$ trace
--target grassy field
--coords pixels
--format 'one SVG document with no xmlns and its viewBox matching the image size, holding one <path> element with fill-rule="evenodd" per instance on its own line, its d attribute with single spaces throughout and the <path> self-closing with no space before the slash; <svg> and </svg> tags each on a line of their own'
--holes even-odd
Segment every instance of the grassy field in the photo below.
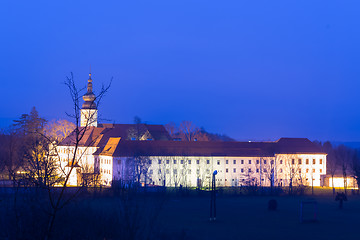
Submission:
<svg viewBox="0 0 360 240">
<path fill-rule="evenodd" d="M 360 220 L 360 195 L 354 195 L 349 190 L 348 201 L 344 203 L 344 208 L 340 211 L 339 203 L 334 200 L 332 189 L 316 188 L 312 197 L 308 188 L 306 196 L 290 196 L 285 193 L 275 197 L 256 195 L 248 196 L 235 189 L 227 189 L 219 193 L 217 199 L 217 220 L 209 222 L 210 192 L 200 191 L 180 192 L 174 189 L 170 189 L 166 192 L 131 193 L 120 194 L 109 189 L 101 193 L 83 192 L 59 212 L 53 233 L 52 239 L 144 239 L 148 240 L 221 239 L 287 239 L 323 239 L 330 240 L 355 239 L 359 238 L 358 227 Z M 31 188 L 29 192 L 23 191 L 16 195 L 9 188 L 0 192 L 0 239 L 41 239 L 47 226 L 49 203 L 46 199 L 46 195 L 40 195 Z M 318 209 L 316 222 L 300 223 L 300 203 L 309 199 L 316 200 Z M 270 199 L 276 199 L 278 206 L 277 211 L 268 211 L 268 203 Z M 306 217 L 310 219 L 314 213 L 309 206 L 306 212 Z"/>
<path fill-rule="evenodd" d="M 308 200 L 310 196 L 300 197 L 296 197 L 284 196 L 280 197 L 242 196 L 233 197 L 229 196 L 222 196 L 217 198 L 217 219 L 214 223 L 209 221 L 209 210 L 210 202 L 209 197 L 169 198 L 163 208 L 160 217 L 161 225 L 168 232 L 173 232 L 177 234 L 181 234 L 186 239 L 296 239 L 353 239 L 360 237 L 358 226 L 360 221 L 360 196 L 350 196 L 344 204 L 344 209 L 340 210 L 332 195 L 328 196 L 315 196 L 314 198 L 318 203 L 317 222 L 300 223 L 300 202 L 304 200 Z M 269 199 L 276 199 L 278 203 L 278 209 L 275 211 L 268 211 L 267 207 Z M 304 211 L 310 214 L 313 211 Z"/>
</svg>

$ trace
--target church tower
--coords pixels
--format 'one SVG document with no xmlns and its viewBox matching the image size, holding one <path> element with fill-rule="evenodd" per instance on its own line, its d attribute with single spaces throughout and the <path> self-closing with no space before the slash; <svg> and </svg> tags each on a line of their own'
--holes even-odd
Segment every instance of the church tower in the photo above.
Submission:
<svg viewBox="0 0 360 240">
<path fill-rule="evenodd" d="M 94 93 L 93 94 L 92 84 L 91 73 L 90 71 L 87 87 L 87 93 L 84 94 L 83 97 L 84 102 L 81 109 L 81 122 L 80 126 L 82 127 L 89 126 L 93 126 L 97 127 L 97 118 L 98 112 L 97 107 L 95 101 L 96 97 Z"/>
</svg>

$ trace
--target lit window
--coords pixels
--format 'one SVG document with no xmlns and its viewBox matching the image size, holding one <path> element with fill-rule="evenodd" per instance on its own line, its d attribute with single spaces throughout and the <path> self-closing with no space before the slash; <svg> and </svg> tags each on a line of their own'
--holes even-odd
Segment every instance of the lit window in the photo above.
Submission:
<svg viewBox="0 0 360 240">
<path fill-rule="evenodd" d="M 316 160 L 314 158 L 313 160 L 313 164 L 316 164 Z"/>
<path fill-rule="evenodd" d="M 309 169 L 306 169 L 306 173 L 309 173 Z"/>
<path fill-rule="evenodd" d="M 320 173 L 322 173 L 322 169 L 320 169 Z"/>
<path fill-rule="evenodd" d="M 315 169 L 313 169 L 313 173 L 315 173 Z"/>
<path fill-rule="evenodd" d="M 309 159 L 306 159 L 306 164 L 309 164 Z"/>
<path fill-rule="evenodd" d="M 322 164 L 322 160 L 321 158 L 319 164 Z"/>
</svg>

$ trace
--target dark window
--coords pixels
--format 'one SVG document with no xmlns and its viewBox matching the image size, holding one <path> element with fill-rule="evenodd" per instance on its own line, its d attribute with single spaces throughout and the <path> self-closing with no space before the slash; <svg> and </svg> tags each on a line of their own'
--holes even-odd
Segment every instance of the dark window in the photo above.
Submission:
<svg viewBox="0 0 360 240">
<path fill-rule="evenodd" d="M 228 168 L 226 168 L 226 173 L 228 173 Z"/>
<path fill-rule="evenodd" d="M 257 174 L 259 171 L 259 169 L 256 169 Z"/>
<path fill-rule="evenodd" d="M 161 160 L 158 160 L 158 164 L 161 164 Z"/>
<path fill-rule="evenodd" d="M 173 161 L 175 165 L 177 162 L 177 160 L 176 160 Z"/>
<path fill-rule="evenodd" d="M 251 168 L 249 168 L 248 170 L 249 174 L 251 172 Z"/>
<path fill-rule="evenodd" d="M 302 164 L 302 160 L 300 159 L 298 159 L 298 164 Z"/>
<path fill-rule="evenodd" d="M 233 172 L 236 173 L 236 168 L 235 169 L 234 167 Z"/>
<path fill-rule="evenodd" d="M 250 163 L 248 164 L 251 164 L 251 160 L 247 161 Z"/>
<path fill-rule="evenodd" d="M 228 164 L 228 160 L 226 160 L 226 164 Z"/>
<path fill-rule="evenodd" d="M 256 164 L 259 164 L 259 160 L 256 160 Z"/>
<path fill-rule="evenodd" d="M 184 160 L 181 160 L 181 164 L 184 164 Z"/>
<path fill-rule="evenodd" d="M 220 161 L 218 159 L 217 164 L 218 165 L 220 165 Z"/>
<path fill-rule="evenodd" d="M 152 160 L 149 160 L 148 163 L 151 164 L 152 164 Z"/>
<path fill-rule="evenodd" d="M 236 164 L 236 160 L 233 160 L 233 164 Z"/>
<path fill-rule="evenodd" d="M 264 164 L 268 163 L 266 162 L 268 161 L 264 160 Z"/>
<path fill-rule="evenodd" d="M 169 160 L 166 160 L 166 164 L 169 164 Z"/>
<path fill-rule="evenodd" d="M 211 161 L 207 160 L 207 164 L 210 164 L 210 162 Z"/>
<path fill-rule="evenodd" d="M 283 162 L 283 160 L 280 160 L 280 164 L 284 163 Z"/>
<path fill-rule="evenodd" d="M 244 164 L 244 160 L 241 160 L 241 164 Z"/>
<path fill-rule="evenodd" d="M 295 159 L 292 159 L 292 164 L 295 164 Z"/>
<path fill-rule="evenodd" d="M 191 160 L 188 160 L 188 164 L 191 164 Z"/>
<path fill-rule="evenodd" d="M 200 160 L 196 160 L 197 164 L 201 163 L 200 162 Z"/>
<path fill-rule="evenodd" d="M 244 171 L 243 167 L 241 170 L 242 174 Z"/>
</svg>

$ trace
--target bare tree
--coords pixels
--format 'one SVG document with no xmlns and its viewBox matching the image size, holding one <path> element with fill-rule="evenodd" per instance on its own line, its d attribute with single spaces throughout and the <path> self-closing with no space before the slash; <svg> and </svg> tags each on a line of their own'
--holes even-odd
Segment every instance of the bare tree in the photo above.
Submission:
<svg viewBox="0 0 360 240">
<path fill-rule="evenodd" d="M 180 133 L 183 137 L 182 138 L 186 141 L 194 141 L 199 132 L 199 128 L 190 121 L 182 121 L 180 124 L 179 129 Z"/>
<path fill-rule="evenodd" d="M 65 138 L 76 128 L 75 124 L 71 122 L 64 119 L 60 119 L 58 120 L 53 120 L 47 123 L 45 127 L 45 135 L 51 139 L 53 139 L 57 141 L 58 142 L 62 141 Z"/>
<path fill-rule="evenodd" d="M 338 165 L 340 168 L 342 172 L 344 183 L 344 188 L 345 194 L 347 190 L 348 172 L 350 169 L 350 165 L 353 159 L 354 153 L 355 152 L 351 149 L 343 145 L 339 145 L 335 150 L 335 156 L 337 160 Z"/>
<path fill-rule="evenodd" d="M 336 158 L 334 149 L 331 143 L 329 142 L 325 142 L 322 147 L 323 147 L 323 150 L 327 153 L 326 162 L 326 168 L 327 172 L 331 175 L 331 178 L 333 190 L 333 194 L 335 194 L 334 179 L 335 174 L 337 169 L 337 158 Z"/>
<path fill-rule="evenodd" d="M 66 194 L 70 177 L 73 171 L 79 167 L 78 161 L 82 158 L 78 154 L 81 141 L 89 130 L 92 123 L 92 117 L 94 116 L 89 116 L 85 122 L 84 126 L 80 127 L 80 123 L 81 117 L 80 113 L 81 107 L 80 102 L 82 89 L 77 88 L 72 73 L 71 76 L 65 81 L 65 85 L 68 87 L 73 104 L 73 114 L 67 114 L 75 120 L 75 128 L 72 134 L 72 146 L 74 150 L 69 156 L 67 160 L 68 164 L 67 167 L 67 171 L 62 170 L 63 175 L 63 179 L 62 184 L 60 189 L 48 188 L 49 197 L 50 203 L 50 216 L 46 233 L 45 239 L 49 239 L 52 233 L 54 225 L 58 212 L 74 198 L 78 192 L 70 195 Z M 109 89 L 111 83 L 105 87 L 104 84 L 94 100 L 94 102 L 98 107 L 102 99 Z M 55 153 L 59 159 L 59 155 L 56 151 Z M 93 143 L 89 143 L 88 147 Z M 82 151 L 81 154 L 82 155 L 85 151 Z"/>
<path fill-rule="evenodd" d="M 283 154 L 284 158 L 283 158 L 285 162 L 285 168 L 287 176 L 289 183 L 289 194 L 293 194 L 293 188 L 294 184 L 297 184 L 297 178 L 299 175 L 300 166 L 298 162 L 298 156 L 295 154 Z"/>
</svg>

